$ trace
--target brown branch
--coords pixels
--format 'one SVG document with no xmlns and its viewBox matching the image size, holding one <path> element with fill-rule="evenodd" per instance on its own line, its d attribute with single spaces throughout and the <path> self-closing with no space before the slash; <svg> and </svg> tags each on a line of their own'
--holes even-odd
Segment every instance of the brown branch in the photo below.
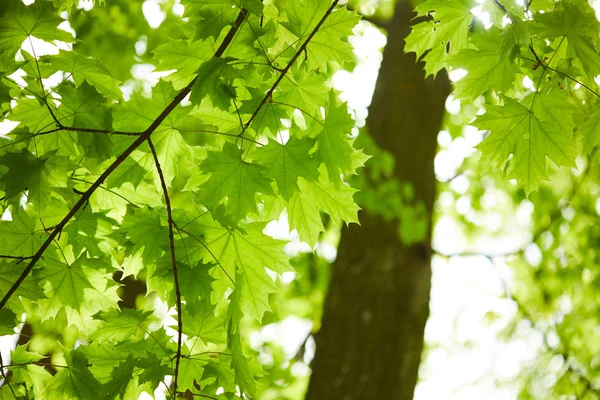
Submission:
<svg viewBox="0 0 600 400">
<path fill-rule="evenodd" d="M 318 23 L 304 42 L 295 54 L 294 56 L 283 69 L 280 75 L 266 94 L 259 105 L 244 126 L 242 133 L 248 128 L 266 102 L 270 99 L 273 93 L 286 74 L 293 65 L 299 56 L 306 51 L 306 49 L 309 43 L 318 31 L 327 18 L 334 10 L 340 0 L 334 0 L 332 4 Z"/>
<path fill-rule="evenodd" d="M 504 14 L 508 16 L 508 12 L 505 6 L 502 4 L 497 0 L 492 0 L 492 1 Z"/>
<path fill-rule="evenodd" d="M 3 361 L 1 353 L 0 356 L 0 373 L 2 377 L 4 382 L 2 383 L 7 385 L 14 398 L 17 398 L 15 393 L 7 376 L 5 373 L 4 369 L 5 367 Z"/>
<path fill-rule="evenodd" d="M 123 163 L 131 153 L 150 137 L 150 136 L 190 92 L 198 76 L 196 76 L 185 88 L 181 90 L 154 121 L 100 176 L 80 198 L 69 212 L 56 226 L 33 257 L 30 262 L 0 301 L 0 310 L 3 309 L 8 301 L 20 286 L 33 269 L 51 243 L 55 239 L 65 226 L 73 217 L 88 201 L 93 194 L 119 165 Z M 247 12 L 243 9 L 241 9 L 234 26 L 231 27 L 227 35 L 215 53 L 214 57 L 220 57 L 232 41 L 239 27 L 245 18 Z"/>
<path fill-rule="evenodd" d="M 173 393 L 177 393 L 179 367 L 181 355 L 183 327 L 182 320 L 182 309 L 181 294 L 179 282 L 177 264 L 176 260 L 174 239 L 173 232 L 173 224 L 172 209 L 168 192 L 168 190 L 157 153 L 150 137 L 148 137 L 147 141 L 151 151 L 158 174 L 163 192 L 167 210 L 169 242 L 172 269 L 175 289 L 176 301 L 178 331 L 177 348 L 174 373 Z"/>
</svg>

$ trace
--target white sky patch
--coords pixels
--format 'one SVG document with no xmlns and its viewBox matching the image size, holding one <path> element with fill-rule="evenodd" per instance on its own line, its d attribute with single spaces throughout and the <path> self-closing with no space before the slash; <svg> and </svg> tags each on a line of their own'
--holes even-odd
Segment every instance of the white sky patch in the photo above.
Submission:
<svg viewBox="0 0 600 400">
<path fill-rule="evenodd" d="M 166 13 L 162 11 L 161 6 L 161 0 L 146 0 L 142 5 L 142 11 L 147 21 L 151 28 L 156 29 L 159 27 L 166 18 Z"/>
<path fill-rule="evenodd" d="M 480 5 L 470 10 L 470 12 L 478 18 L 483 24 L 485 29 L 488 29 L 493 25 L 491 21 L 489 13 L 485 11 L 483 11 L 483 7 Z"/>
<path fill-rule="evenodd" d="M 525 88 L 531 90 L 535 91 L 535 87 L 534 83 L 530 78 L 529 76 L 525 75 L 523 78 L 522 83 Z"/>
<path fill-rule="evenodd" d="M 460 113 L 461 107 L 460 99 L 455 99 L 453 94 L 450 94 L 446 100 L 445 107 L 447 112 L 453 115 L 456 115 Z"/>
<path fill-rule="evenodd" d="M 78 4 L 77 8 L 82 9 L 85 11 L 90 11 L 94 6 L 94 0 L 80 0 Z"/>
<path fill-rule="evenodd" d="M 458 81 L 467 75 L 468 71 L 464 69 L 460 68 L 448 72 L 449 79 L 453 82 L 457 82 Z"/>
</svg>

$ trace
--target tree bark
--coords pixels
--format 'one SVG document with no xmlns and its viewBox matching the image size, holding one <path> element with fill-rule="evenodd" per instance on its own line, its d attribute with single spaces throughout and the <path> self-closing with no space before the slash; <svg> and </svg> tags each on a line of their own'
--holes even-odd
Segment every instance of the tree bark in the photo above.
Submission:
<svg viewBox="0 0 600 400">
<path fill-rule="evenodd" d="M 423 344 L 424 327 L 429 316 L 431 218 L 426 241 L 407 247 L 400 242 L 397 232 L 397 222 L 387 222 L 367 212 L 361 212 L 361 226 L 353 225 L 343 231 L 329 291 L 325 302 L 322 327 L 316 335 L 316 355 L 312 363 L 313 372 L 306 397 L 307 400 L 325 400 L 383 399 L 408 400 L 413 398 Z M 404 39 L 410 31 L 409 22 L 413 16 L 412 7 L 406 2 L 398 2 L 395 15 L 388 26 L 388 40 L 367 122 L 370 133 L 380 147 L 392 152 L 396 159 L 395 174 L 400 180 L 409 182 L 414 186 L 416 198 L 423 201 L 430 217 L 433 210 L 436 183 L 433 164 L 437 146 L 437 137 L 443 118 L 445 101 L 450 89 L 446 74 L 440 73 L 437 79 L 426 79 L 422 63 L 416 64 L 415 54 L 404 54 Z"/>
</svg>

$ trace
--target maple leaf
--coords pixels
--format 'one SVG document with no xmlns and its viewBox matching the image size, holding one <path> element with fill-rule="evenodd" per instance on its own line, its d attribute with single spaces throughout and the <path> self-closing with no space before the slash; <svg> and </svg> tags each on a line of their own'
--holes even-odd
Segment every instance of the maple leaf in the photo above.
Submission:
<svg viewBox="0 0 600 400">
<path fill-rule="evenodd" d="M 312 39 L 307 47 L 308 56 L 307 61 L 310 70 L 319 69 L 327 71 L 327 62 L 332 61 L 341 64 L 353 60 L 352 46 L 341 39 L 351 35 L 352 29 L 358 22 L 360 18 L 357 14 L 344 9 L 337 9 L 332 12 Z M 288 22 L 281 24 L 300 39 L 306 39 L 314 29 L 329 7 L 329 3 L 316 0 L 293 1 L 286 5 L 286 13 L 288 17 Z"/>
<path fill-rule="evenodd" d="M 142 325 L 152 313 L 147 311 L 124 309 L 120 310 L 111 310 L 100 314 L 97 318 L 103 321 L 93 333 L 89 336 L 94 340 L 111 343 L 120 342 L 124 341 L 135 335 L 137 331 L 143 329 Z"/>
<path fill-rule="evenodd" d="M 226 81 L 227 73 L 227 69 L 233 68 L 227 64 L 231 59 L 217 58 L 215 57 L 203 63 L 202 63 L 196 73 L 198 77 L 192 89 L 190 99 L 193 104 L 199 104 L 205 96 L 209 96 L 213 105 L 227 112 L 232 100 L 236 98 L 235 89 Z"/>
<path fill-rule="evenodd" d="M 476 126 L 482 129 L 488 129 L 492 132 L 482 143 L 477 146 L 482 152 L 482 162 L 489 168 L 496 168 L 505 162 L 510 154 L 514 156 L 508 171 L 509 177 L 514 177 L 525 189 L 528 194 L 537 188 L 539 181 L 547 178 L 546 161 L 546 155 L 558 165 L 574 166 L 574 160 L 577 149 L 572 137 L 572 133 L 566 133 L 560 126 L 541 120 L 531 111 L 510 98 L 504 97 L 504 106 L 490 106 L 485 114 L 477 119 Z"/>
<path fill-rule="evenodd" d="M 208 213 L 198 218 L 185 223 L 186 228 L 181 232 L 193 235 L 192 239 L 202 242 L 202 257 L 205 262 L 217 264 L 210 273 L 216 279 L 213 284 L 215 302 L 221 301 L 228 288 L 235 284 L 236 269 L 239 269 L 244 278 L 244 283 L 247 287 L 244 291 L 242 308 L 247 316 L 260 320 L 265 312 L 270 309 L 269 302 L 269 295 L 278 291 L 278 285 L 265 270 L 265 267 L 278 274 L 290 270 L 289 257 L 283 251 L 284 242 L 272 238 L 262 233 L 266 223 L 259 222 L 243 225 L 241 229 L 226 229 L 213 219 Z"/>
<path fill-rule="evenodd" d="M 135 254 L 138 250 L 143 249 L 143 257 L 146 262 L 152 262 L 158 260 L 168 245 L 167 235 L 160 232 L 166 232 L 166 228 L 162 223 L 160 215 L 148 209 L 131 209 L 129 213 L 125 216 L 121 225 L 121 229 L 123 233 L 134 245 L 129 250 L 130 254 Z"/>
<path fill-rule="evenodd" d="M 263 165 L 268 168 L 267 176 L 275 180 L 277 183 L 280 195 L 289 200 L 298 189 L 297 181 L 299 177 L 303 177 L 308 180 L 316 180 L 318 177 L 318 170 L 319 162 L 310 152 L 315 144 L 314 140 L 307 138 L 299 139 L 292 136 L 284 146 L 271 139 L 268 144 L 256 150 L 257 155 L 259 156 Z"/>
<path fill-rule="evenodd" d="M 50 41 L 58 40 L 66 42 L 73 42 L 73 36 L 67 32 L 56 28 L 63 20 L 48 2 L 39 2 L 26 6 L 20 0 L 4 0 L 0 9 L 0 52 L 5 52 L 12 56 L 19 50 L 22 44 L 29 36 L 33 36 L 43 40 Z"/>
<path fill-rule="evenodd" d="M 94 398 L 107 395 L 102 385 L 93 375 L 89 370 L 87 364 L 87 360 L 83 354 L 76 350 L 74 350 L 65 355 L 69 368 L 63 368 L 49 380 L 47 385 L 44 390 L 44 397 L 63 400 L 70 399 L 75 399 L 80 400 Z"/>
<path fill-rule="evenodd" d="M 583 137 L 583 152 L 588 154 L 596 147 L 600 144 L 600 105 L 597 105 L 587 112 L 585 116 L 583 121 L 579 127 L 578 131 Z"/>
<path fill-rule="evenodd" d="M 44 240 L 45 234 L 43 230 L 37 228 L 37 217 L 29 215 L 22 207 L 14 207 L 11 211 L 12 220 L 8 221 L 4 220 L 0 220 L 0 254 L 8 256 L 20 256 L 24 257 L 31 256 L 36 253 Z"/>
<path fill-rule="evenodd" d="M 458 97 L 475 99 L 476 98 L 491 88 L 499 91 L 504 92 L 512 87 L 518 67 L 514 62 L 500 54 L 498 46 L 499 30 L 485 32 L 485 36 L 476 36 L 473 42 L 478 48 L 477 50 L 473 49 L 463 49 L 454 56 L 448 61 L 458 68 L 462 68 L 468 71 L 467 75 L 454 83 L 455 89 L 454 94 Z"/>
<path fill-rule="evenodd" d="M 191 42 L 184 40 L 172 40 L 159 46 L 153 51 L 154 56 L 159 62 L 157 71 L 164 71 L 175 70 L 169 75 L 164 79 L 173 83 L 174 89 L 179 90 L 186 86 L 195 76 L 198 69 L 202 64 L 210 60 L 215 49 L 214 43 L 209 40 L 199 40 Z"/>
<path fill-rule="evenodd" d="M 59 311 L 65 310 L 69 324 L 77 325 L 81 331 L 87 331 L 92 325 L 89 320 L 90 316 L 100 311 L 112 308 L 117 308 L 118 297 L 116 291 L 118 286 L 108 280 L 106 272 L 102 268 L 102 260 L 80 257 L 72 263 L 59 260 L 58 256 L 45 258 L 45 268 L 36 272 L 36 279 L 40 287 L 42 287 L 47 298 L 39 300 L 39 315 L 43 320 L 56 317 Z"/>
<path fill-rule="evenodd" d="M 415 52 L 418 58 L 431 49 L 427 57 L 427 74 L 436 75 L 446 64 L 448 56 L 455 54 L 462 49 L 467 48 L 469 28 L 473 20 L 473 16 L 470 11 L 473 6 L 472 0 L 429 0 L 419 4 L 416 8 L 419 16 L 432 16 L 431 20 L 414 25 L 410 34 L 406 39 L 405 52 Z"/>
<path fill-rule="evenodd" d="M 120 82 L 111 76 L 110 72 L 106 68 L 98 59 L 87 57 L 74 51 L 61 51 L 56 55 L 41 57 L 40 61 L 44 62 L 53 71 L 62 71 L 68 74 L 68 77 L 73 79 L 79 87 L 85 82 L 94 87 L 100 93 L 109 98 L 120 100 L 124 99 L 122 93 L 119 87 Z"/>
<path fill-rule="evenodd" d="M 567 40 L 568 44 L 580 61 L 586 73 L 592 78 L 600 74 L 600 55 L 597 50 L 593 40 L 598 34 L 598 24 L 592 9 L 586 4 L 582 6 L 563 2 L 559 2 L 554 11 L 549 13 L 540 13 L 536 14 L 536 18 L 531 22 L 530 30 L 543 38 L 553 39 L 559 37 Z"/>
<path fill-rule="evenodd" d="M 206 159 L 201 163 L 200 168 L 207 173 L 211 173 L 210 177 L 203 186 L 200 196 L 205 205 L 215 208 L 224 201 L 227 205 L 226 213 L 232 216 L 237 221 L 242 220 L 249 212 L 257 210 L 255 197 L 257 193 L 272 194 L 271 181 L 266 176 L 264 167 L 256 164 L 244 161 L 242 157 L 243 152 L 231 143 L 226 143 L 221 151 L 210 151 Z"/>
<path fill-rule="evenodd" d="M 352 159 L 353 149 L 348 137 L 348 135 L 354 126 L 354 122 L 344 105 L 336 105 L 335 95 L 331 91 L 330 96 L 330 107 L 326 110 L 325 119 L 322 124 L 322 131 L 317 140 L 318 149 L 316 155 L 325 165 L 329 174 L 330 180 L 337 185 L 341 184 L 341 174 L 352 172 Z"/>
<path fill-rule="evenodd" d="M 54 155 L 54 151 L 45 154 L 41 157 L 37 157 L 25 149 L 18 153 L 8 152 L 0 156 L 0 164 L 8 168 L 8 171 L 0 178 L 0 182 L 4 183 L 7 198 L 12 198 L 18 201 L 17 195 L 19 196 L 28 190 L 28 199 L 33 202 L 42 211 L 49 202 L 50 194 L 53 188 L 63 188 L 67 187 L 67 172 L 73 168 L 73 163 L 66 157 Z"/>
</svg>

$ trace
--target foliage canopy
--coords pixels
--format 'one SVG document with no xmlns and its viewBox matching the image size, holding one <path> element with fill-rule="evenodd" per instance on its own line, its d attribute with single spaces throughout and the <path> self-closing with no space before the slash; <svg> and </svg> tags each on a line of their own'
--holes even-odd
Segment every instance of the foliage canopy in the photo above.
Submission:
<svg viewBox="0 0 600 400">
<path fill-rule="evenodd" d="M 141 392 L 151 393 L 171 375 L 170 394 L 186 393 L 221 399 L 255 396 L 262 369 L 248 352 L 242 321 L 260 321 L 271 308 L 268 297 L 279 290 L 281 273 L 291 270 L 290 257 L 284 251 L 285 242 L 264 234 L 265 225 L 285 212 L 291 229 L 296 229 L 301 240 L 314 247 L 325 228 L 322 213 L 338 224 L 358 222 L 354 190 L 347 182 L 368 159 L 350 134 L 356 123 L 329 83 L 337 67 L 352 64 L 354 57 L 347 39 L 360 17 L 334 1 L 304 0 L 182 0 L 184 15 L 169 13 L 159 29 L 151 29 L 128 1 L 108 0 L 86 12 L 73 0 L 37 0 L 27 6 L 21 0 L 5 0 L 0 3 L 0 109 L 4 118 L 19 124 L 0 139 L 0 297 L 0 333 L 9 335 L 23 321 L 41 332 L 52 332 L 55 341 L 21 344 L 12 352 L 7 383 L 0 387 L 0 398 L 137 398 Z M 587 1 L 526 2 L 525 6 L 486 0 L 481 6 L 492 18 L 487 27 L 472 14 L 472 0 L 429 0 L 418 5 L 418 15 L 428 17 L 415 25 L 406 48 L 425 60 L 427 74 L 464 68 L 468 74 L 456 82 L 453 96 L 485 107 L 473 124 L 490 133 L 478 147 L 486 170 L 502 169 L 530 194 L 548 175 L 547 159 L 557 166 L 575 166 L 576 157 L 589 155 L 600 143 L 600 107 L 594 79 L 600 74 L 598 22 Z M 144 280 L 146 292 L 172 311 L 167 330 L 149 301 L 134 308 L 123 307 L 118 294 L 126 281 Z M 138 81 L 127 82 L 132 65 L 152 63 L 164 75 L 149 91 Z M 152 50 L 133 52 L 136 43 Z"/>
</svg>

